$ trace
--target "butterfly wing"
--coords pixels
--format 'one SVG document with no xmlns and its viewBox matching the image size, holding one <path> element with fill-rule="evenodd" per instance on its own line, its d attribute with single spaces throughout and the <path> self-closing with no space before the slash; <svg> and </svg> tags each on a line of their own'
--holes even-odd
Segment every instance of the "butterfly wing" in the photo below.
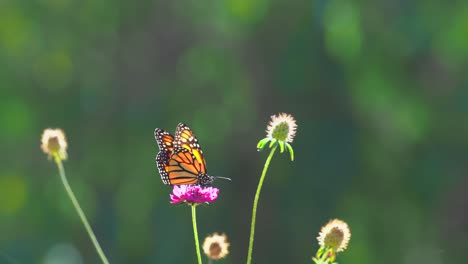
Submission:
<svg viewBox="0 0 468 264">
<path fill-rule="evenodd" d="M 199 177 L 206 175 L 201 171 L 202 165 L 198 161 L 194 155 L 184 148 L 176 148 L 169 161 L 167 166 L 165 168 L 167 173 L 167 177 L 169 184 L 175 185 L 188 184 L 199 184 Z"/>
<path fill-rule="evenodd" d="M 168 132 L 158 128 L 155 128 L 154 134 L 156 141 L 160 150 L 156 157 L 156 163 L 162 180 L 164 184 L 171 184 L 169 179 L 167 170 L 166 168 L 172 155 L 174 147 L 173 142 L 174 144 L 174 137 L 168 133 Z"/>
<path fill-rule="evenodd" d="M 198 166 L 197 170 L 203 174 L 206 174 L 206 163 L 204 158 L 203 153 L 196 137 L 191 129 L 186 125 L 182 123 L 179 123 L 176 129 L 174 140 L 174 150 L 184 149 L 189 151 L 194 157 L 196 161 L 195 165 Z"/>
</svg>

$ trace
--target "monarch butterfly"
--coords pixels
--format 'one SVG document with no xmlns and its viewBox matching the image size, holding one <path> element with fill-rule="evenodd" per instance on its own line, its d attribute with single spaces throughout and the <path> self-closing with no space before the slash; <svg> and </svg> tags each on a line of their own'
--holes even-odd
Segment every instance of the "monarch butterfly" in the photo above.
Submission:
<svg viewBox="0 0 468 264">
<path fill-rule="evenodd" d="M 216 178 L 230 179 L 228 178 L 211 176 L 207 174 L 206 163 L 201 149 L 197 139 L 191 129 L 183 123 L 179 123 L 176 129 L 175 138 L 168 132 L 158 128 L 155 128 L 154 135 L 160 150 L 156 157 L 156 163 L 163 183 L 169 185 L 196 184 L 203 186 L 211 185 L 215 177 Z"/>
</svg>

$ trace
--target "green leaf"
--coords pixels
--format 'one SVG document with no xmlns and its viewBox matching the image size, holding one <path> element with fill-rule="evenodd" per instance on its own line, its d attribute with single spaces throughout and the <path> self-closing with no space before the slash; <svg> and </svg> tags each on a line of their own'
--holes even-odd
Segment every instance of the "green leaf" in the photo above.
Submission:
<svg viewBox="0 0 468 264">
<path fill-rule="evenodd" d="M 295 160 L 294 159 L 294 151 L 292 147 L 289 143 L 286 143 L 286 145 L 290 153 L 291 161 Z"/>
<path fill-rule="evenodd" d="M 267 138 L 265 138 L 261 140 L 257 143 L 257 149 L 259 150 L 263 149 L 264 145 L 268 142 L 269 139 Z"/>
<path fill-rule="evenodd" d="M 284 144 L 285 144 L 284 141 L 279 141 L 280 151 L 280 153 L 283 153 L 285 149 Z"/>
<path fill-rule="evenodd" d="M 276 139 L 272 139 L 270 143 L 269 148 L 270 148 L 278 141 Z"/>
</svg>

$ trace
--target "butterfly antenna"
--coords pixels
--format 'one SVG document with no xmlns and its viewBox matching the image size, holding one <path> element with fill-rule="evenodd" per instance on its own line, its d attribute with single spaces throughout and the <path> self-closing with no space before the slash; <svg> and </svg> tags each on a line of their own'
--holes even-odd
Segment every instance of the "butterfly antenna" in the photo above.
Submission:
<svg viewBox="0 0 468 264">
<path fill-rule="evenodd" d="M 232 181 L 230 178 L 219 176 L 212 176 L 217 179 L 222 179 Z"/>
</svg>

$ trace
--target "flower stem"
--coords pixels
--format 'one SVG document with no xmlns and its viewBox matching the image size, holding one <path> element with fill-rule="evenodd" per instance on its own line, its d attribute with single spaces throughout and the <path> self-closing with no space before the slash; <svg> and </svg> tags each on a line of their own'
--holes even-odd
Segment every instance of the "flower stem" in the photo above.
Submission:
<svg viewBox="0 0 468 264">
<path fill-rule="evenodd" d="M 196 205 L 191 205 L 192 213 L 192 219 L 194 235 L 196 250 L 198 262 L 198 264 L 202 264 L 201 255 L 200 251 L 198 235 L 196 217 Z"/>
<path fill-rule="evenodd" d="M 250 264 L 252 259 L 253 246 L 255 229 L 256 215 L 258 202 L 261 190 L 266 173 L 274 153 L 277 147 L 277 145 L 272 148 L 270 153 L 265 163 L 259 183 L 257 189 L 254 200 L 252 216 L 251 225 L 248 253 L 247 260 L 247 264 Z"/>
<path fill-rule="evenodd" d="M 89 223 L 74 194 L 70 186 L 66 177 L 64 168 L 61 159 L 58 155 L 54 155 L 54 159 L 58 167 L 60 176 L 63 184 L 67 193 L 73 204 L 80 218 L 83 223 L 88 234 L 99 256 L 104 264 L 110 264 L 106 257 L 103 251 L 98 242 L 94 233 L 91 228 Z"/>
</svg>

